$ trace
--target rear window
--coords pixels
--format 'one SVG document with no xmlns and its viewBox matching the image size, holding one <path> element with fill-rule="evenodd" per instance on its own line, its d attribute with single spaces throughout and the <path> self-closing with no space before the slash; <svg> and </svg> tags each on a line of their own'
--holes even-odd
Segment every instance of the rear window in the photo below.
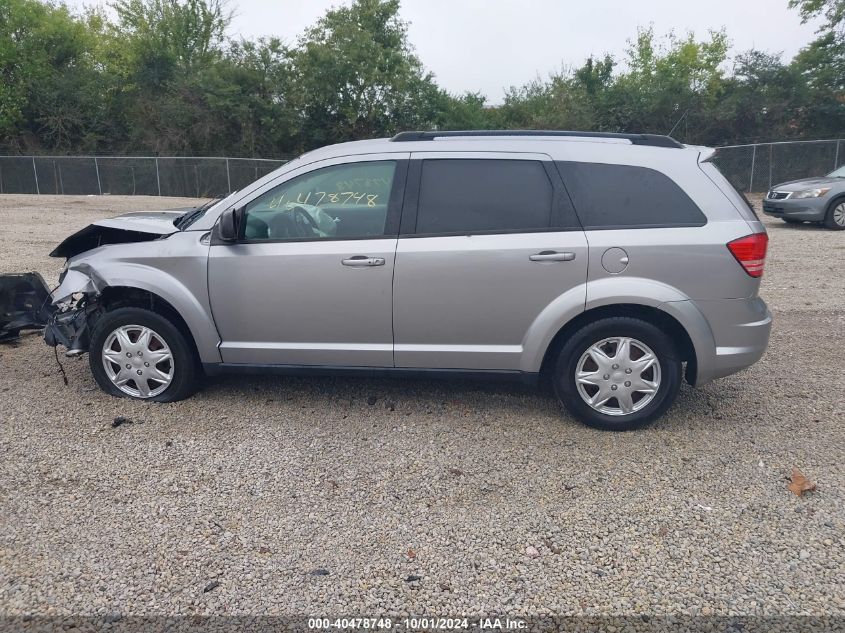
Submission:
<svg viewBox="0 0 845 633">
<path fill-rule="evenodd" d="M 726 176 L 714 161 L 719 155 L 718 150 L 715 155 L 709 159 L 700 163 L 700 167 L 705 174 L 733 203 L 736 208 L 749 220 L 759 220 L 756 210 L 751 202 L 743 191 L 743 186 L 739 183 L 733 181 Z"/>
<path fill-rule="evenodd" d="M 427 159 L 422 161 L 416 234 L 466 234 L 488 232 L 527 231 L 550 228 L 553 197 L 553 187 L 541 162 L 525 160 L 474 159 Z"/>
<path fill-rule="evenodd" d="M 688 195 L 672 180 L 664 174 L 653 169 L 635 166 L 574 162 L 557 162 L 558 167 L 584 229 L 648 228 L 702 226 L 707 223 L 706 217 Z"/>
</svg>

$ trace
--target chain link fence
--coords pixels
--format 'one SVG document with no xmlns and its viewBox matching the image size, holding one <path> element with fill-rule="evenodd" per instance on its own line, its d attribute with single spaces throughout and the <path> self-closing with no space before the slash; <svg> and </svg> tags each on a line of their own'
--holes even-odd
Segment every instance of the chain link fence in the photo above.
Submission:
<svg viewBox="0 0 845 633">
<path fill-rule="evenodd" d="M 229 158 L 167 157 L 98 157 L 66 156 L 0 156 L 0 193 L 58 194 L 63 195 L 140 195 L 194 197 L 199 198 L 225 195 L 247 185 L 284 164 L 287 160 Z"/>
<path fill-rule="evenodd" d="M 766 192 L 776 184 L 808 177 L 825 175 L 845 164 L 845 139 L 779 142 L 719 147 L 714 162 L 735 187 L 744 192 Z"/>
<path fill-rule="evenodd" d="M 198 197 L 222 196 L 243 187 L 287 162 L 288 158 L 277 160 L 232 158 L 163 157 L 4 156 L 0 156 L 0 193 L 99 195 L 105 194 Z M 727 178 L 740 190 L 746 192 L 764 192 L 776 184 L 790 180 L 827 174 L 845 163 L 845 139 L 779 142 L 719 147 L 714 161 Z"/>
</svg>

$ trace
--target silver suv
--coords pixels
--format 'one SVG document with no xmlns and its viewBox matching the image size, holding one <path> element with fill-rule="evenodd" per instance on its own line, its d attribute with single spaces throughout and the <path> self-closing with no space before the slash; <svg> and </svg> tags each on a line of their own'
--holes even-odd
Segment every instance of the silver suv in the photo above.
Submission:
<svg viewBox="0 0 845 633">
<path fill-rule="evenodd" d="M 694 386 L 738 371 L 759 360 L 767 345 L 772 318 L 758 291 L 767 245 L 766 230 L 743 199 L 709 161 L 712 149 L 684 146 L 664 136 L 567 132 L 498 131 L 490 132 L 404 132 L 392 138 L 339 144 L 310 152 L 226 198 L 188 212 L 137 213 L 95 223 L 64 241 L 52 254 L 68 258 L 44 337 L 50 345 L 63 344 L 71 355 L 89 352 L 91 370 L 99 385 L 112 395 L 171 402 L 191 395 L 200 375 L 222 372 L 333 373 L 368 375 L 458 376 L 467 374 L 532 381 L 548 375 L 560 400 L 575 417 L 592 426 L 615 431 L 640 427 L 664 413 L 675 399 L 683 375 Z"/>
</svg>

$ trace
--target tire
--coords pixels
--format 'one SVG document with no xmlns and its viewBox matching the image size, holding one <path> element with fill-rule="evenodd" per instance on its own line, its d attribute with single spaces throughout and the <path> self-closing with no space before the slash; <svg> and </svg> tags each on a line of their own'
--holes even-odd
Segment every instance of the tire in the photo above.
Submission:
<svg viewBox="0 0 845 633">
<path fill-rule="evenodd" d="M 682 377 L 682 364 L 670 337 L 651 323 L 632 317 L 612 317 L 599 320 L 580 329 L 568 340 L 561 350 L 556 364 L 553 382 L 558 399 L 571 414 L 586 425 L 602 430 L 625 431 L 641 428 L 663 415 L 676 398 Z M 616 390 L 612 392 L 631 396 L 626 403 L 631 412 L 623 411 L 623 402 L 612 395 L 602 405 L 600 400 L 593 407 L 586 401 L 588 397 L 604 397 L 616 385 Z M 602 369 L 588 350 L 598 344 L 610 362 Z M 619 343 L 623 338 L 629 340 L 628 360 L 613 358 L 619 351 Z M 645 389 L 657 384 L 653 394 L 632 390 L 627 386 L 638 384 L 636 377 Z M 596 385 L 584 384 L 580 386 L 575 373 L 580 370 L 587 381 L 594 381 Z M 656 363 L 647 363 L 646 349 L 656 358 Z M 640 369 L 644 364 L 651 368 Z M 600 389 L 607 390 L 599 396 Z"/>
<path fill-rule="evenodd" d="M 790 224 L 803 224 L 803 222 L 805 221 L 796 219 L 784 217 L 782 219 L 785 223 Z"/>
<path fill-rule="evenodd" d="M 197 363 L 191 344 L 184 334 L 169 320 L 163 316 L 145 309 L 130 307 L 123 307 L 105 313 L 95 322 L 91 334 L 91 343 L 89 351 L 89 364 L 95 380 L 104 391 L 114 396 L 161 402 L 172 402 L 187 398 L 194 392 L 199 374 Z M 141 336 L 147 332 L 151 333 L 142 340 Z M 136 374 L 140 375 L 144 380 L 134 378 Z M 121 388 L 118 381 L 125 381 Z M 106 354 L 110 357 L 107 363 Z"/>
<path fill-rule="evenodd" d="M 836 230 L 845 230 L 845 198 L 839 198 L 832 201 L 829 206 L 824 221 L 824 226 L 829 229 Z"/>
</svg>

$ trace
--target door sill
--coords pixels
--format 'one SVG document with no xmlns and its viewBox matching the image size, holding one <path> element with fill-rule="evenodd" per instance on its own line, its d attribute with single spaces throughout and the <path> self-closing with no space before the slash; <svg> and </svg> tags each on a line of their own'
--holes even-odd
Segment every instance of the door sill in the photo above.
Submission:
<svg viewBox="0 0 845 633">
<path fill-rule="evenodd" d="M 514 370 L 445 369 L 389 367 L 324 366 L 314 365 L 279 365 L 228 363 L 203 363 L 203 369 L 207 375 L 233 374 L 267 374 L 297 376 L 347 376 L 393 378 L 399 377 L 433 379 L 446 379 L 512 381 L 533 384 L 538 383 L 539 373 Z"/>
</svg>

